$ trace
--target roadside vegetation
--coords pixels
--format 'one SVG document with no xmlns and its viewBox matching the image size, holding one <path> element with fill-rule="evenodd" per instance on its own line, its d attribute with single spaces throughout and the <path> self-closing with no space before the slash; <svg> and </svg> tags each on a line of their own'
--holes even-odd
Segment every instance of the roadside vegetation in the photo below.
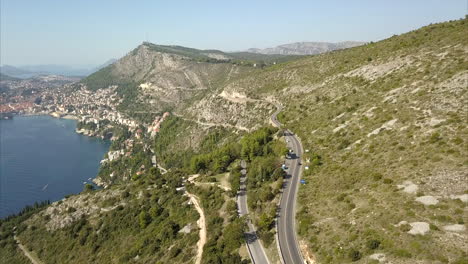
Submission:
<svg viewBox="0 0 468 264">
<path fill-rule="evenodd" d="M 468 169 L 467 120 L 468 114 L 466 106 L 467 96 L 466 84 L 468 64 L 467 46 L 468 22 L 466 18 L 461 20 L 432 25 L 376 43 L 314 56 L 270 67 L 257 74 L 235 81 L 232 86 L 254 98 L 274 96 L 286 107 L 278 117 L 282 123 L 296 133 L 309 153 L 304 153 L 303 162 L 309 169 L 304 171 L 303 177 L 307 183 L 299 188 L 297 223 L 300 241 L 319 263 L 376 262 L 379 256 L 396 263 L 434 262 L 449 263 L 462 263 L 467 261 L 467 253 L 464 246 L 466 239 L 467 194 L 466 177 Z"/>
</svg>

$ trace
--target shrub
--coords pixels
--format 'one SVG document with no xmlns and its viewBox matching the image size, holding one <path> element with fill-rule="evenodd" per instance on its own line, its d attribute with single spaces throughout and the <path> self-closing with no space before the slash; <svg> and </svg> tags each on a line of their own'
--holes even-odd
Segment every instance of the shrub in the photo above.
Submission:
<svg viewBox="0 0 468 264">
<path fill-rule="evenodd" d="M 362 255 L 360 251 L 353 249 L 349 252 L 349 257 L 350 257 L 352 261 L 357 261 L 361 259 Z"/>
<path fill-rule="evenodd" d="M 346 194 L 344 193 L 340 194 L 336 199 L 338 201 L 343 201 L 346 196 Z"/>
<path fill-rule="evenodd" d="M 123 193 L 122 191 L 121 197 L 122 199 L 126 198 L 130 196 L 130 193 L 128 191 L 124 191 Z"/>
<path fill-rule="evenodd" d="M 433 132 L 435 133 L 432 133 L 429 139 L 429 142 L 432 144 L 437 142 L 441 140 L 442 139 L 440 134 L 437 132 Z"/>
<path fill-rule="evenodd" d="M 393 182 L 393 180 L 388 178 L 385 178 L 383 181 L 384 184 L 392 184 Z"/>
<path fill-rule="evenodd" d="M 372 176 L 372 177 L 374 181 L 378 181 L 383 178 L 382 174 L 378 173 L 374 173 Z"/>
<path fill-rule="evenodd" d="M 89 192 L 94 190 L 95 189 L 93 185 L 91 184 L 85 184 L 84 186 L 84 190 L 82 191 L 87 192 Z"/>
<path fill-rule="evenodd" d="M 367 247 L 372 250 L 379 248 L 379 247 L 381 243 L 379 240 L 373 239 L 371 241 L 370 239 L 367 243 Z"/>
</svg>

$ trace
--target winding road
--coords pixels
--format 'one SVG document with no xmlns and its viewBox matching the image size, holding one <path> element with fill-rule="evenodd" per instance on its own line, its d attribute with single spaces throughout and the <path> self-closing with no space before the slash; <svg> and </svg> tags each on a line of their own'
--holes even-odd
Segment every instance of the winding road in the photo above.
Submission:
<svg viewBox="0 0 468 264">
<path fill-rule="evenodd" d="M 277 238 L 279 246 L 280 255 L 283 264 L 300 264 L 304 262 L 296 236 L 295 219 L 295 207 L 298 188 L 302 171 L 300 163 L 300 158 L 303 152 L 302 145 L 296 136 L 290 130 L 285 130 L 284 133 L 288 148 L 294 152 L 293 153 L 286 163 L 288 168 L 283 187 L 283 191 L 280 202 L 279 211 L 277 218 Z M 278 110 L 271 116 L 271 120 L 274 125 L 278 127 L 282 125 L 277 119 L 277 115 L 281 112 L 283 106 L 275 104 Z"/>
<path fill-rule="evenodd" d="M 248 230 L 245 234 L 247 247 L 250 256 L 254 264 L 269 264 L 270 262 L 260 241 L 256 233 L 256 230 L 250 219 L 247 220 Z M 241 165 L 242 169 L 241 174 L 242 174 L 241 178 L 240 189 L 237 196 L 237 200 L 239 212 L 240 217 L 247 216 L 249 212 L 248 211 L 247 199 L 246 180 L 246 162 L 242 160 Z"/>
</svg>

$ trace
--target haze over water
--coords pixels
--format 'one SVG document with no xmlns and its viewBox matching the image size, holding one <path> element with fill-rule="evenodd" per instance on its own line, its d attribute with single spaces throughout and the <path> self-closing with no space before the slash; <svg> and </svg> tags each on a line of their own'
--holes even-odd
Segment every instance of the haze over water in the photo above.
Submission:
<svg viewBox="0 0 468 264">
<path fill-rule="evenodd" d="M 51 200 L 51 202 L 62 199 L 65 195 L 80 192 L 83 188 L 83 182 L 90 182 L 89 178 L 94 178 L 98 171 L 100 161 L 108 150 L 110 143 L 102 140 L 85 136 L 75 133 L 76 121 L 72 120 L 58 119 L 47 116 L 15 116 L 13 120 L 0 120 L 0 218 L 19 212 L 24 206 L 45 200 Z"/>
</svg>

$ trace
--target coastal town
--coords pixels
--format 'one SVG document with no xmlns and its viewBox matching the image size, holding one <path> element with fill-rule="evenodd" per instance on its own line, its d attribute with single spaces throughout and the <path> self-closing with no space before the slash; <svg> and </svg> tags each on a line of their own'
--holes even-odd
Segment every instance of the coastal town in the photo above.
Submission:
<svg viewBox="0 0 468 264">
<path fill-rule="evenodd" d="M 129 127 L 133 132 L 140 124 L 135 120 L 123 114 L 117 110 L 117 106 L 121 103 L 123 99 L 119 97 L 116 91 L 117 87 L 116 85 L 94 91 L 88 90 L 85 85 L 74 82 L 69 82 L 60 86 L 44 82 L 37 85 L 33 82 L 29 80 L 13 81 L 7 81 L 1 80 L 1 84 L 10 88 L 0 94 L 0 112 L 3 118 L 11 118 L 14 114 L 27 115 L 49 115 L 59 118 L 75 119 L 84 123 L 94 123 L 98 127 L 100 122 L 104 120 Z M 160 120 L 166 118 L 169 113 L 166 113 L 161 116 L 157 116 L 153 123 L 147 126 L 147 132 L 154 136 L 159 127 Z"/>
<path fill-rule="evenodd" d="M 114 144 L 101 162 L 101 166 L 110 167 L 122 157 L 130 158 L 134 154 L 135 146 L 139 145 L 150 154 L 151 166 L 156 167 L 156 157 L 150 147 L 151 141 L 159 131 L 161 124 L 170 114 L 165 112 L 155 116 L 152 122 L 146 123 L 136 120 L 119 111 L 118 106 L 124 101 L 117 93 L 118 86 L 114 85 L 94 91 L 88 90 L 86 86 L 77 82 L 67 82 L 61 85 L 47 85 L 47 81 L 40 85 L 36 86 L 28 80 L 8 81 L 8 90 L 2 91 L 0 99 L 0 118 L 5 119 L 10 119 L 17 115 L 49 115 L 53 117 L 78 120 L 76 132 L 88 136 L 111 140 Z M 108 181 L 116 178 L 117 172 L 113 171 L 107 175 L 100 175 L 93 180 L 96 184 L 104 187 L 108 186 Z M 130 173 L 138 175 L 145 169 L 145 165 Z M 128 179 L 130 175 L 120 175 L 123 180 Z M 117 135 L 116 131 L 126 131 Z M 107 177 L 107 181 L 102 179 Z M 6 85 L 4 81 L 1 82 Z"/>
</svg>

